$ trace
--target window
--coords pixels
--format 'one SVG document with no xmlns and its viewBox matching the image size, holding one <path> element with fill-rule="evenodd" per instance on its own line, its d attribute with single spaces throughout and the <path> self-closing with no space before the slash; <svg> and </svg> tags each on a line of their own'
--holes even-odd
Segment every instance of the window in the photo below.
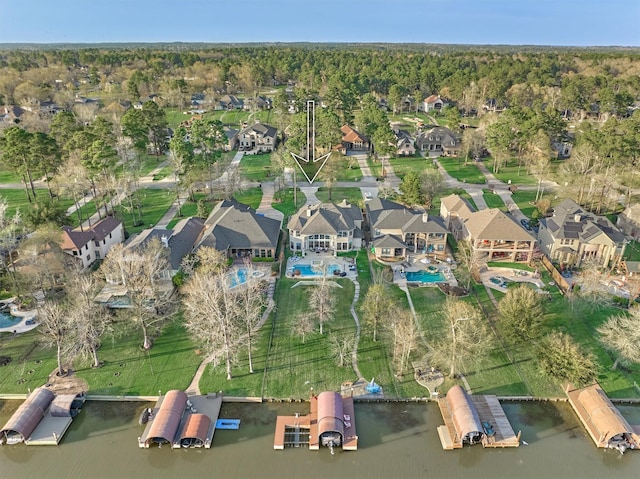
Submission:
<svg viewBox="0 0 640 479">
<path fill-rule="evenodd" d="M 95 246 L 98 247 L 100 246 L 100 242 L 99 241 L 95 241 Z"/>
<path fill-rule="evenodd" d="M 88 254 L 86 258 L 88 262 L 89 260 L 90 262 L 91 257 L 90 253 L 89 256 Z"/>
<path fill-rule="evenodd" d="M 381 252 L 382 256 L 390 256 L 391 254 L 391 249 L 389 248 L 382 248 Z"/>
<path fill-rule="evenodd" d="M 78 255 L 78 251 L 74 250 L 73 251 L 73 255 L 76 256 Z"/>
</svg>

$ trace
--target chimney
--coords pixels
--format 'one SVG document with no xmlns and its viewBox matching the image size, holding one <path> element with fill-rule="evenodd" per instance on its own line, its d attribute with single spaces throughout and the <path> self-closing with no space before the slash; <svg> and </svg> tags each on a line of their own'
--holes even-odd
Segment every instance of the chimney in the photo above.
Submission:
<svg viewBox="0 0 640 479">
<path fill-rule="evenodd" d="M 428 221 L 428 213 L 426 212 L 425 211 L 422 215 L 422 221 L 423 223 L 427 223 Z"/>
<path fill-rule="evenodd" d="M 311 206 L 309 205 L 307 206 L 306 215 L 307 217 L 311 217 L 312 213 Z"/>
<path fill-rule="evenodd" d="M 169 238 L 165 235 L 163 234 L 160 239 L 162 243 L 165 248 L 169 248 Z"/>
<path fill-rule="evenodd" d="M 574 216 L 574 221 L 579 223 L 580 221 L 581 223 L 581 218 L 582 218 L 581 214 L 577 213 Z"/>
</svg>

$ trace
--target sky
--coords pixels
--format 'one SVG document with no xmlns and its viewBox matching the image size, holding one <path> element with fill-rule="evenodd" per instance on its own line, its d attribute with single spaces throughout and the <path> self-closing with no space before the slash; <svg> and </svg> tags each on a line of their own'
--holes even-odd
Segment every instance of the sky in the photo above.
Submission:
<svg viewBox="0 0 640 479">
<path fill-rule="evenodd" d="M 116 42 L 201 42 L 224 43 L 282 42 L 355 42 L 540 45 L 601 46 L 640 46 L 640 0 L 289 0 L 0 0 L 0 43 L 93 43 Z"/>
</svg>

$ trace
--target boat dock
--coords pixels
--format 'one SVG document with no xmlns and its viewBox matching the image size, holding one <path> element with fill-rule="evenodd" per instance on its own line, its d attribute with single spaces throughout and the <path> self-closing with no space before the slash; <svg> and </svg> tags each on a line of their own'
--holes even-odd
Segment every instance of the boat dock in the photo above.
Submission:
<svg viewBox="0 0 640 479">
<path fill-rule="evenodd" d="M 482 424 L 489 424 L 492 429 L 492 435 L 487 434 L 486 427 L 483 432 L 481 442 L 484 448 L 495 448 L 516 447 L 520 446 L 520 432 L 516 435 L 497 397 L 493 395 L 481 395 L 477 396 L 469 395 L 469 400 Z M 437 401 L 445 424 L 438 427 L 437 430 L 444 450 L 452 450 L 462 448 L 464 444 L 463 439 L 456 427 L 456 423 L 462 423 L 468 418 L 454 418 L 455 413 L 451 410 L 449 403 L 445 397 L 440 397 Z"/>
<path fill-rule="evenodd" d="M 569 402 L 586 430 L 598 448 L 618 449 L 622 454 L 628 449 L 640 449 L 640 425 L 630 425 L 627 420 L 623 417 L 599 385 L 596 383 L 589 386 L 578 389 L 569 384 L 565 390 Z"/>
<path fill-rule="evenodd" d="M 282 450 L 288 447 L 297 447 L 306 446 L 311 450 L 320 450 L 320 436 L 318 433 L 318 403 L 317 396 L 313 396 L 310 401 L 310 414 L 303 416 L 297 414 L 293 416 L 278 416 L 277 418 L 274 439 L 274 450 Z M 355 415 L 353 397 L 342 397 L 342 417 L 338 418 L 343 427 L 342 444 L 342 450 L 357 450 L 358 439 L 355 422 Z"/>
<path fill-rule="evenodd" d="M 27 445 L 58 445 L 74 419 L 70 416 L 64 417 L 55 417 L 49 414 L 47 414 L 38 424 L 34 431 L 31 434 L 24 442 Z"/>
<path fill-rule="evenodd" d="M 175 415 L 173 420 L 165 421 L 169 423 L 173 423 L 173 427 L 168 426 L 162 431 L 162 435 L 157 436 L 158 427 L 154 427 L 154 423 L 163 409 L 163 405 L 169 394 L 177 391 L 171 391 L 159 398 L 151 413 L 143 434 L 138 438 L 139 448 L 149 448 L 151 442 L 156 438 L 164 439 L 175 449 L 182 447 L 183 434 L 187 434 L 189 438 L 199 439 L 197 447 L 211 448 L 213 438 L 222 403 L 222 395 L 215 393 L 204 395 L 189 396 L 184 402 L 178 402 L 182 410 Z M 199 432 L 197 425 L 192 426 L 196 419 L 206 419 L 198 422 L 201 426 Z M 176 392 L 184 394 L 181 390 Z"/>
<path fill-rule="evenodd" d="M 520 432 L 516 435 L 497 397 L 493 395 L 487 395 L 473 396 L 472 394 L 471 399 L 482 422 L 487 422 L 493 426 L 495 434 L 491 436 L 485 435 L 483 439 L 483 447 L 492 448 L 517 447 L 520 445 Z"/>
</svg>

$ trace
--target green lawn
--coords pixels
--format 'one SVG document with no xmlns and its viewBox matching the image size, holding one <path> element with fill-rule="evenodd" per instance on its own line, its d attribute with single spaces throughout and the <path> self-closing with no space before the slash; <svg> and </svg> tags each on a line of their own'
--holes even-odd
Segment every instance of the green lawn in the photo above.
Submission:
<svg viewBox="0 0 640 479">
<path fill-rule="evenodd" d="M 30 204 L 28 200 L 24 189 L 0 189 L 0 198 L 3 198 L 8 204 L 7 213 L 9 216 L 13 216 L 18 208 L 24 216 L 24 212 L 30 208 Z M 42 198 L 47 197 L 47 190 L 40 188 L 36 190 L 37 198 Z"/>
<path fill-rule="evenodd" d="M 359 188 L 333 187 L 331 193 L 331 198 L 329 201 L 329 193 L 326 187 L 320 187 L 316 195 L 321 202 L 328 202 L 339 203 L 344 199 L 346 199 L 348 203 L 360 205 L 363 203 L 363 199 L 362 194 Z"/>
<path fill-rule="evenodd" d="M 512 159 L 501 167 L 499 172 L 494 174 L 496 178 L 506 183 L 508 183 L 510 179 L 512 185 L 533 185 L 537 184 L 537 179 L 532 175 L 528 174 L 525 166 L 518 166 L 518 159 Z M 490 158 L 484 158 L 483 162 L 491 172 L 493 160 Z"/>
<path fill-rule="evenodd" d="M 15 183 L 21 183 L 22 179 L 21 175 L 11 170 L 0 170 L 0 184 Z"/>
<path fill-rule="evenodd" d="M 287 188 L 287 189 L 276 192 L 272 206 L 275 209 L 282 212 L 285 216 L 285 225 L 286 223 L 286 219 L 299 210 L 306 202 L 306 196 L 299 189 L 296 196 L 297 203 L 294 205 L 294 199 L 293 188 Z"/>
<path fill-rule="evenodd" d="M 142 224 L 133 226 L 134 221 L 131 212 L 125 210 L 124 206 L 128 206 L 128 201 L 126 200 L 121 204 L 116 207 L 116 215 L 123 220 L 125 229 L 129 235 L 137 233 L 154 225 L 161 219 L 175 199 L 175 193 L 173 190 L 155 189 L 140 189 L 138 197 L 134 192 L 134 198 L 139 198 L 142 212 Z M 138 214 L 136 211 L 136 219 L 138 219 Z"/>
<path fill-rule="evenodd" d="M 240 163 L 240 170 L 243 176 L 252 181 L 261 182 L 266 181 L 270 175 L 271 169 L 271 154 L 265 153 L 266 154 L 254 155 L 244 155 Z"/>
<path fill-rule="evenodd" d="M 205 200 L 206 196 L 204 193 L 195 193 L 195 202 L 188 201 L 182 205 L 181 210 L 181 214 L 179 217 L 177 216 L 169 222 L 166 229 L 172 229 L 180 220 L 191 217 L 196 216 L 198 212 L 198 200 L 204 200 L 204 206 L 205 210 L 204 213 L 206 218 L 213 208 L 214 202 Z"/>
<path fill-rule="evenodd" d="M 262 190 L 258 186 L 253 188 L 249 188 L 240 192 L 234 193 L 234 198 L 239 202 L 247 205 L 255 209 L 259 207 L 262 197 Z"/>
<path fill-rule="evenodd" d="M 633 240 L 628 243 L 626 247 L 624 256 L 626 260 L 631 261 L 640 261 L 640 242 Z"/>
<path fill-rule="evenodd" d="M 516 203 L 518 207 L 527 217 L 531 218 L 536 210 L 536 205 L 535 207 L 534 202 L 536 195 L 536 190 L 518 190 L 512 194 L 512 200 Z M 542 197 L 552 200 L 553 196 L 550 194 L 546 194 Z"/>
<path fill-rule="evenodd" d="M 85 363 L 75 362 L 76 375 L 88 381 L 90 394 L 128 395 L 156 395 L 160 391 L 165 392 L 170 389 L 185 389 L 189 384 L 202 358 L 198 356 L 186 332 L 178 320 L 168 325 L 156 340 L 152 349 L 147 352 L 141 350 L 142 334 L 139 328 L 130 329 L 129 333 L 121 336 L 104 338 L 99 353 L 99 360 L 106 362 L 102 368 L 94 369 Z M 8 335 L 2 334 L 2 354 L 12 357 L 12 362 L 7 366 L 0 367 L 0 391 L 4 393 L 24 393 L 46 383 L 49 375 L 56 367 L 54 351 L 43 348 L 38 333 L 33 331 L 7 339 Z"/>
<path fill-rule="evenodd" d="M 465 164 L 463 159 L 457 158 L 452 158 L 440 157 L 438 160 L 444 169 L 453 177 L 459 181 L 475 184 L 482 184 L 486 183 L 484 175 L 480 171 L 475 163 L 476 162 L 469 162 Z"/>
<path fill-rule="evenodd" d="M 423 158 L 419 156 L 412 157 L 408 157 L 392 158 L 387 161 L 392 165 L 395 175 L 402 179 L 406 173 L 410 171 L 413 171 L 419 175 L 423 173 L 427 169 L 434 169 L 433 163 L 431 160 Z"/>
<path fill-rule="evenodd" d="M 483 189 L 483 198 L 487 204 L 488 208 L 498 208 L 504 211 L 508 210 L 501 197 L 497 194 L 490 190 Z"/>
</svg>

